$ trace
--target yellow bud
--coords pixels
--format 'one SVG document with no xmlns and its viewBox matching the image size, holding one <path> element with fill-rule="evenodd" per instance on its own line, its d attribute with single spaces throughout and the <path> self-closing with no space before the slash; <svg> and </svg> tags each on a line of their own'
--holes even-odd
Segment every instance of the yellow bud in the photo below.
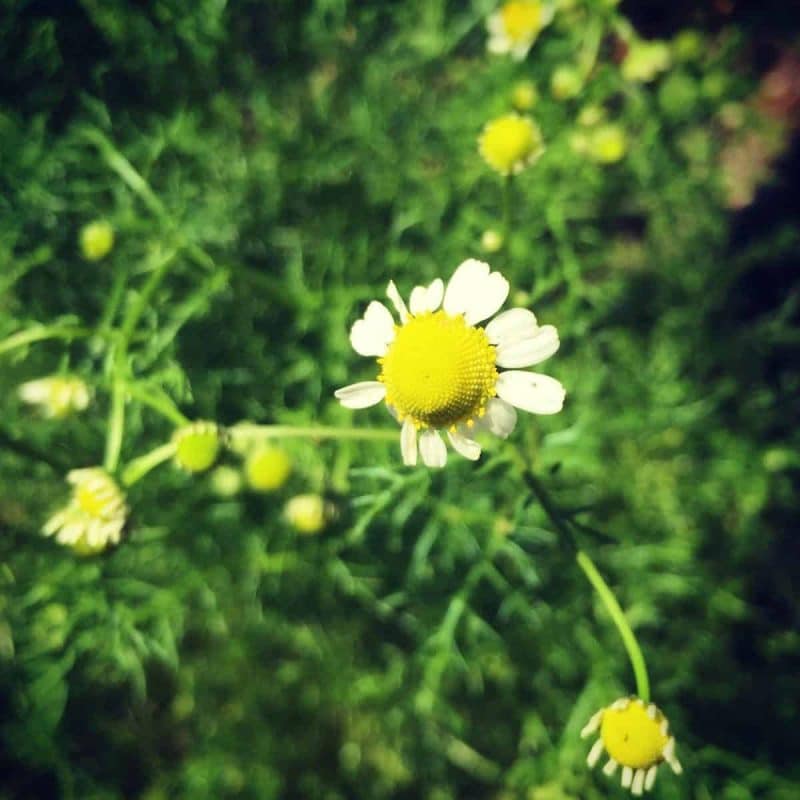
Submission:
<svg viewBox="0 0 800 800">
<path fill-rule="evenodd" d="M 658 74 L 669 68 L 671 61 L 671 54 L 668 45 L 661 41 L 638 41 L 632 43 L 621 66 L 622 75 L 627 80 L 635 82 L 649 82 L 655 79 Z"/>
<path fill-rule="evenodd" d="M 187 471 L 193 473 L 205 471 L 212 466 L 218 455 L 220 447 L 220 432 L 218 427 L 214 422 L 196 421 L 176 431 L 173 436 L 173 441 L 176 447 L 175 460 L 178 465 Z"/>
<path fill-rule="evenodd" d="M 493 229 L 487 229 L 483 234 L 481 238 L 481 246 L 484 251 L 488 253 L 494 253 L 501 249 L 503 245 L 503 236 L 497 231 Z"/>
<path fill-rule="evenodd" d="M 617 124 L 607 124 L 598 129 L 593 135 L 589 143 L 589 155 L 597 162 L 608 164 L 621 160 L 627 152 L 628 144 L 627 137 L 624 130 Z"/>
<path fill-rule="evenodd" d="M 108 221 L 98 220 L 84 226 L 80 233 L 80 245 L 83 256 L 88 260 L 95 261 L 102 259 L 110 252 L 114 244 L 114 230 Z"/>
<path fill-rule="evenodd" d="M 241 490 L 243 481 L 240 471 L 232 466 L 223 465 L 214 469 L 210 475 L 211 488 L 214 494 L 222 498 L 229 498 L 235 496 Z"/>
<path fill-rule="evenodd" d="M 306 494 L 293 497 L 285 505 L 285 515 L 290 524 L 300 533 L 310 535 L 321 532 L 333 514 L 333 507 L 318 494 Z"/>
<path fill-rule="evenodd" d="M 513 106 L 519 111 L 530 111 L 535 107 L 539 99 L 538 91 L 534 83 L 526 80 L 516 83 L 512 90 L 511 99 Z"/>
<path fill-rule="evenodd" d="M 584 107 L 580 112 L 578 116 L 578 122 L 581 126 L 588 127 L 592 127 L 603 121 L 605 117 L 605 109 L 601 106 L 593 104 Z"/>
<path fill-rule="evenodd" d="M 291 471 L 291 462 L 285 451 L 275 447 L 262 447 L 252 452 L 247 458 L 245 464 L 245 473 L 249 486 L 256 491 L 272 491 L 280 488 L 285 484 Z"/>
<path fill-rule="evenodd" d="M 551 91 L 554 97 L 559 100 L 565 100 L 573 98 L 580 94 L 583 84 L 580 74 L 576 68 L 568 65 L 563 65 L 556 68 L 551 77 Z"/>
</svg>

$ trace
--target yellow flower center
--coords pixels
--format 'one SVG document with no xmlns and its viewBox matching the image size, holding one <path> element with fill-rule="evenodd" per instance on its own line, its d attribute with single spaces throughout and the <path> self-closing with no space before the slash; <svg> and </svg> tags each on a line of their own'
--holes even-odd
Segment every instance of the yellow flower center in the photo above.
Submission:
<svg viewBox="0 0 800 800">
<path fill-rule="evenodd" d="M 640 701 L 632 701 L 625 709 L 608 708 L 603 714 L 600 732 L 600 736 L 609 755 L 620 764 L 634 769 L 647 768 L 663 761 L 663 751 L 668 739 L 661 729 L 664 718 L 660 711 L 656 711 L 655 720 L 648 715 L 645 705 Z"/>
<path fill-rule="evenodd" d="M 517 44 L 524 42 L 534 37 L 540 30 L 542 26 L 542 7 L 540 2 L 525 2 L 525 0 L 514 0 L 503 5 L 500 12 L 505 32 L 512 43 Z"/>
<path fill-rule="evenodd" d="M 92 517 L 99 518 L 103 518 L 112 505 L 117 493 L 115 487 L 106 484 L 96 485 L 94 483 L 91 485 L 83 484 L 78 486 L 75 491 L 75 498 L 80 510 Z"/>
<path fill-rule="evenodd" d="M 529 160 L 543 150 L 540 131 L 529 118 L 513 114 L 507 114 L 487 123 L 479 142 L 481 154 L 490 166 L 502 174 L 506 175 L 521 170 Z"/>
<path fill-rule="evenodd" d="M 411 317 L 406 324 L 398 328 L 396 336 L 383 358 L 379 359 L 383 369 L 378 379 L 386 385 L 386 402 L 395 409 L 400 420 L 409 419 L 419 428 L 452 428 L 463 421 L 468 424 L 484 414 L 488 400 L 494 396 L 497 377 L 495 366 L 495 349 L 482 328 L 468 326 L 462 315 L 450 316 L 441 310 Z"/>
</svg>

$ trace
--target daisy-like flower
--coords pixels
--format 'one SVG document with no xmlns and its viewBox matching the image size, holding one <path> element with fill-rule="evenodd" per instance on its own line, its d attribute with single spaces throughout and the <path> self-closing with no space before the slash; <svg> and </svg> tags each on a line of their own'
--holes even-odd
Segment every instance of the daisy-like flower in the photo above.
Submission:
<svg viewBox="0 0 800 800">
<path fill-rule="evenodd" d="M 18 387 L 18 394 L 23 402 L 37 406 L 45 417 L 55 419 L 62 419 L 73 413 L 85 410 L 90 402 L 91 396 L 90 390 L 84 381 L 79 377 L 67 375 L 52 375 L 24 383 Z"/>
<path fill-rule="evenodd" d="M 67 505 L 52 516 L 41 530 L 46 536 L 54 536 L 59 543 L 71 547 L 80 554 L 87 555 L 98 553 L 104 550 L 111 544 L 117 544 L 120 540 L 128 512 L 124 494 L 110 475 L 102 468 L 87 468 L 69 471 L 67 481 L 73 486 L 72 495 Z"/>
<path fill-rule="evenodd" d="M 653 788 L 658 767 L 663 762 L 667 762 L 675 774 L 681 774 L 683 768 L 675 755 L 675 740 L 668 732 L 668 721 L 662 712 L 652 703 L 646 704 L 637 697 L 624 697 L 595 713 L 581 732 L 582 739 L 599 731 L 599 737 L 588 753 L 587 762 L 592 769 L 606 750 L 610 758 L 603 768 L 604 775 L 611 776 L 622 765 L 622 786 L 637 796 Z"/>
<path fill-rule="evenodd" d="M 402 425 L 400 440 L 403 463 L 415 466 L 419 452 L 426 467 L 444 467 L 448 453 L 439 431 L 445 431 L 453 449 L 472 461 L 480 457 L 481 448 L 472 435 L 483 429 L 505 439 L 516 425 L 516 407 L 535 414 L 554 414 L 561 410 L 566 392 L 558 380 L 545 375 L 517 369 L 540 363 L 558 351 L 559 337 L 553 325 L 539 326 L 532 311 L 515 307 L 496 316 L 483 328 L 479 324 L 499 311 L 508 296 L 509 284 L 499 272 L 492 272 L 488 264 L 469 258 L 456 269 L 446 288 L 439 278 L 426 287 L 418 286 L 412 291 L 408 308 L 392 281 L 386 291 L 401 321 L 398 326 L 386 305 L 374 300 L 351 329 L 350 342 L 359 355 L 376 358 L 379 366 L 377 380 L 358 383 L 337 390 L 335 395 L 344 406 L 355 410 L 384 402 Z"/>
<path fill-rule="evenodd" d="M 504 176 L 517 174 L 537 160 L 544 153 L 543 137 L 536 123 L 529 117 L 513 113 L 509 113 L 492 120 L 486 124 L 478 140 L 479 152 L 489 166 Z"/>
<path fill-rule="evenodd" d="M 545 0 L 509 0 L 487 19 L 487 27 L 490 37 L 487 43 L 487 49 L 494 54 L 510 54 L 513 59 L 520 61 L 524 59 L 541 32 L 552 20 L 554 12 L 554 4 Z"/>
</svg>

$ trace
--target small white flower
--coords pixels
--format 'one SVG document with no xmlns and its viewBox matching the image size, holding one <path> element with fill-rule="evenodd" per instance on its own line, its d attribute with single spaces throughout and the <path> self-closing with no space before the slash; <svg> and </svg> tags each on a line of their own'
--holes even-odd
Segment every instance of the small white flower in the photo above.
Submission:
<svg viewBox="0 0 800 800">
<path fill-rule="evenodd" d="M 472 436 L 481 429 L 505 439 L 517 423 L 515 407 L 537 414 L 554 414 L 561 410 L 566 392 L 559 381 L 542 374 L 518 370 L 540 363 L 558 351 L 559 337 L 553 325 L 539 326 L 532 311 L 516 307 L 494 317 L 485 327 L 477 325 L 497 313 L 508 296 L 509 284 L 499 272 L 493 272 L 487 264 L 470 258 L 457 267 L 446 288 L 441 278 L 413 290 L 407 307 L 392 281 L 386 291 L 401 321 L 398 326 L 388 308 L 379 301 L 370 302 L 363 317 L 351 327 L 350 342 L 359 355 L 376 358 L 381 370 L 376 380 L 356 383 L 337 390 L 335 395 L 346 408 L 361 409 L 383 402 L 402 425 L 400 437 L 402 458 L 406 465 L 415 465 L 419 454 L 428 467 L 443 467 L 448 455 L 439 431 L 445 431 L 452 447 L 464 457 L 476 461 L 482 450 Z M 507 369 L 498 373 L 497 366 Z"/>
<path fill-rule="evenodd" d="M 513 59 L 519 61 L 524 59 L 541 32 L 552 20 L 554 13 L 554 5 L 552 0 L 509 0 L 487 19 L 487 27 L 490 37 L 487 43 L 487 49 L 494 54 L 510 54 Z"/>
<path fill-rule="evenodd" d="M 53 375 L 27 382 L 19 386 L 17 391 L 21 400 L 26 403 L 39 407 L 45 417 L 58 419 L 63 418 L 74 412 L 86 410 L 91 398 L 91 393 L 85 382 L 79 377 L 67 375 Z"/>
<path fill-rule="evenodd" d="M 54 536 L 59 543 L 71 547 L 80 554 L 85 555 L 101 552 L 111 544 L 117 544 L 120 540 L 128 512 L 124 494 L 110 475 L 102 468 L 87 468 L 69 471 L 66 479 L 74 487 L 68 504 L 49 519 L 41 531 L 48 536 Z"/>
</svg>

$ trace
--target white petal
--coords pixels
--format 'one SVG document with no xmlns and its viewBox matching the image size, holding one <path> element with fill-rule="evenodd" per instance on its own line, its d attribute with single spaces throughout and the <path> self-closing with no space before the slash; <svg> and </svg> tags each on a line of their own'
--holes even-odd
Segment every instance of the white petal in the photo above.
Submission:
<svg viewBox="0 0 800 800">
<path fill-rule="evenodd" d="M 362 356 L 381 356 L 385 353 L 389 343 L 394 339 L 394 320 L 386 306 L 377 301 L 372 301 L 368 306 L 363 317 L 354 323 L 350 335 L 350 341 L 355 351 Z"/>
<path fill-rule="evenodd" d="M 344 407 L 352 409 L 360 409 L 369 407 L 381 402 L 384 398 L 386 393 L 386 389 L 383 383 L 376 381 L 367 381 L 350 385 L 336 390 L 334 393 L 336 397 Z"/>
<path fill-rule="evenodd" d="M 628 766 L 624 766 L 622 774 L 621 782 L 622 788 L 629 789 L 631 785 L 633 777 L 633 770 Z"/>
<path fill-rule="evenodd" d="M 447 456 L 446 446 L 436 430 L 426 430 L 420 435 L 419 447 L 423 462 L 426 466 L 438 468 L 442 467 L 446 464 Z"/>
<path fill-rule="evenodd" d="M 495 345 L 507 345 L 525 339 L 532 338 L 539 329 L 535 315 L 529 309 L 516 307 L 501 313 L 488 323 L 485 330 L 490 342 Z"/>
<path fill-rule="evenodd" d="M 500 398 L 523 410 L 537 414 L 556 414 L 562 409 L 565 396 L 565 390 L 559 381 L 549 376 L 532 372 L 512 370 L 501 373 L 498 378 L 496 389 Z"/>
<path fill-rule="evenodd" d="M 486 21 L 486 27 L 490 34 L 496 36 L 501 34 L 505 37 L 505 25 L 503 21 L 502 14 L 499 12 L 495 12 L 488 17 Z"/>
<path fill-rule="evenodd" d="M 636 796 L 641 796 L 643 792 L 644 781 L 646 772 L 642 769 L 637 769 L 634 774 L 631 789 L 632 794 Z"/>
<path fill-rule="evenodd" d="M 394 306 L 402 323 L 405 324 L 408 319 L 409 314 L 406 305 L 393 281 L 390 281 L 387 287 L 386 294 Z"/>
<path fill-rule="evenodd" d="M 494 435 L 503 439 L 507 438 L 514 429 L 517 419 L 517 412 L 510 404 L 498 398 L 492 398 L 487 404 L 486 413 L 479 424 Z"/>
<path fill-rule="evenodd" d="M 533 42 L 526 42 L 514 46 L 511 51 L 511 56 L 514 61 L 523 61 L 526 57 L 532 46 Z"/>
<path fill-rule="evenodd" d="M 481 448 L 479 444 L 473 440 L 457 432 L 448 432 L 448 437 L 453 448 L 462 456 L 470 460 L 477 460 L 480 456 L 481 452 Z"/>
<path fill-rule="evenodd" d="M 528 367 L 539 363 L 550 357 L 558 350 L 560 342 L 556 328 L 551 325 L 545 325 L 538 330 L 534 337 L 507 344 L 502 344 L 498 346 L 496 354 L 496 363 L 500 366 L 506 368 Z"/>
<path fill-rule="evenodd" d="M 494 35 L 493 33 L 487 41 L 487 51 L 496 55 L 502 55 L 508 53 L 512 46 L 510 41 L 505 34 L 499 35 Z"/>
<path fill-rule="evenodd" d="M 49 381 L 42 379 L 26 382 L 18 387 L 18 393 L 20 398 L 25 402 L 32 404 L 44 403 L 49 398 L 50 390 L 50 386 Z"/>
<path fill-rule="evenodd" d="M 403 462 L 406 466 L 415 466 L 417 463 L 417 431 L 416 426 L 407 419 L 404 422 L 401 429 L 401 451 Z"/>
<path fill-rule="evenodd" d="M 650 791 L 653 787 L 656 778 L 657 772 L 657 765 L 652 765 L 648 770 L 646 775 L 645 784 L 645 791 Z"/>
<path fill-rule="evenodd" d="M 613 758 L 609 758 L 608 762 L 604 766 L 602 772 L 607 776 L 612 776 L 616 770 L 618 766 L 618 762 Z"/>
<path fill-rule="evenodd" d="M 585 738 L 593 734 L 599 729 L 603 714 L 604 714 L 604 709 L 602 709 L 595 713 L 580 732 L 580 737 Z"/>
<path fill-rule="evenodd" d="M 587 757 L 587 764 L 591 769 L 595 766 L 604 750 L 604 745 L 602 739 L 598 739 L 592 747 Z"/>
<path fill-rule="evenodd" d="M 506 300 L 509 290 L 509 284 L 499 272 L 491 272 L 488 264 L 469 258 L 458 267 L 449 281 L 444 298 L 444 310 L 451 315 L 463 313 L 466 322 L 471 325 L 475 324 L 495 314 Z"/>
<path fill-rule="evenodd" d="M 412 292 L 410 298 L 410 310 L 412 314 L 417 315 L 427 311 L 432 312 L 437 310 L 441 303 L 444 291 L 444 285 L 442 279 L 436 279 L 427 287 L 417 286 Z"/>
</svg>

